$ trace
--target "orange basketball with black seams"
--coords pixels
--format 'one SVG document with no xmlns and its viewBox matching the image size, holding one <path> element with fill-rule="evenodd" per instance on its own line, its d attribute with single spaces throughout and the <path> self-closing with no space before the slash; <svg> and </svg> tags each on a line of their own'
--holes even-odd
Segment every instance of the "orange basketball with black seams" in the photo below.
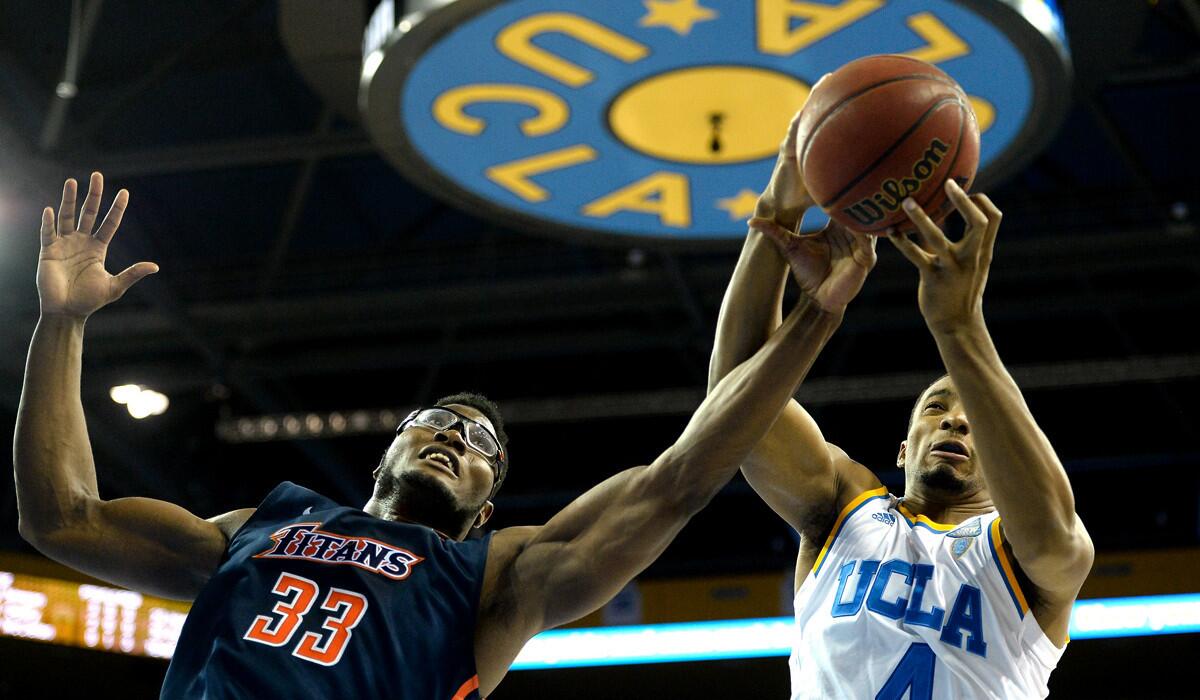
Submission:
<svg viewBox="0 0 1200 700">
<path fill-rule="evenodd" d="M 943 71 L 923 61 L 899 55 L 878 55 L 851 61 L 815 85 L 801 113 L 797 144 L 799 161 L 809 193 L 831 218 L 853 230 L 882 235 L 892 225 L 906 231 L 912 227 L 900 204 L 909 195 L 936 221 L 940 221 L 954 208 L 945 193 L 944 184 L 950 177 L 967 190 L 975 177 L 979 158 L 979 130 L 975 116 L 964 90 Z"/>
</svg>

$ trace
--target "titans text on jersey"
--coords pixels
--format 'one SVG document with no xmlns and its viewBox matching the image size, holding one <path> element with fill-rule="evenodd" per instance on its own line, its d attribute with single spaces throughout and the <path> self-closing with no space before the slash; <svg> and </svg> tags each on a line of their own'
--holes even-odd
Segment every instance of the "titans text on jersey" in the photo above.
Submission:
<svg viewBox="0 0 1200 700">
<path fill-rule="evenodd" d="M 292 524 L 282 527 L 269 536 L 275 542 L 275 546 L 254 556 L 260 558 L 302 559 L 325 564 L 349 564 L 399 581 L 407 578 L 415 565 L 424 559 L 404 549 L 374 539 L 327 532 L 318 529 L 320 522 Z"/>
</svg>

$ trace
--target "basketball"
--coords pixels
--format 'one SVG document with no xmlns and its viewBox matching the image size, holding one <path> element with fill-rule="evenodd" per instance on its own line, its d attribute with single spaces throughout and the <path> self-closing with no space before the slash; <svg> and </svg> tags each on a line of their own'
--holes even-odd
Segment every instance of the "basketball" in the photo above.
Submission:
<svg viewBox="0 0 1200 700">
<path fill-rule="evenodd" d="M 953 208 L 944 191 L 944 182 L 951 177 L 966 191 L 974 179 L 979 159 L 979 131 L 974 112 L 963 89 L 943 71 L 923 61 L 899 55 L 875 55 L 852 61 L 817 83 L 801 111 L 796 152 L 809 193 L 830 217 L 850 229 L 878 235 L 894 225 L 904 230 L 913 228 L 900 205 L 906 197 L 912 197 L 935 222 L 942 220 Z"/>
</svg>

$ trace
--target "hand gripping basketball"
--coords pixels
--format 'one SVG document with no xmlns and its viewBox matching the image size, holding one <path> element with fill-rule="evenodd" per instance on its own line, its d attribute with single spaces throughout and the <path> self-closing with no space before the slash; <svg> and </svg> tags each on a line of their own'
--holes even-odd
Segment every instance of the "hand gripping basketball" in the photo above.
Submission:
<svg viewBox="0 0 1200 700">
<path fill-rule="evenodd" d="M 977 121 L 965 92 L 951 77 L 930 63 L 899 55 L 866 56 L 846 64 L 814 86 L 802 110 L 798 133 L 799 167 L 804 173 L 807 190 L 830 217 L 857 231 L 882 236 L 890 226 L 909 227 L 900 203 L 911 196 L 937 223 L 952 210 L 941 184 L 950 179 L 969 189 L 978 165 L 980 141 Z"/>
<path fill-rule="evenodd" d="M 148 262 L 136 263 L 115 276 L 108 273 L 104 267 L 108 246 L 120 225 L 129 197 L 128 192 L 123 189 L 118 192 L 108 213 L 93 236 L 92 229 L 99 211 L 103 187 L 103 176 L 93 172 L 78 224 L 75 219 L 76 181 L 70 178 L 65 182 L 56 227 L 53 209 L 47 206 L 43 211 L 40 230 L 41 246 L 37 275 L 41 314 L 46 315 L 61 315 L 84 319 L 100 308 L 118 299 L 137 281 L 158 271 L 158 265 Z"/>
<path fill-rule="evenodd" d="M 803 292 L 827 312 L 840 313 L 858 293 L 876 262 L 875 237 L 850 231 L 831 220 L 821 231 L 810 234 L 797 234 L 769 222 L 762 222 L 756 227 L 775 243 L 791 268 L 793 276 Z"/>
<path fill-rule="evenodd" d="M 963 238 L 957 242 L 951 242 L 928 215 L 910 199 L 904 201 L 904 211 L 917 229 L 916 243 L 899 233 L 889 233 L 889 239 L 909 261 L 918 268 L 920 275 L 918 298 L 920 310 L 932 332 L 948 332 L 972 323 L 983 323 L 982 299 L 992 258 L 994 245 L 1002 214 L 985 194 L 968 195 L 952 180 L 945 183 L 946 195 L 967 223 Z"/>
<path fill-rule="evenodd" d="M 765 220 L 770 221 L 790 231 L 796 231 L 804 212 L 815 203 L 805 186 L 798 161 L 796 148 L 800 116 L 799 111 L 792 119 L 787 133 L 781 145 L 779 154 L 770 180 L 758 200 L 753 220 Z"/>
</svg>

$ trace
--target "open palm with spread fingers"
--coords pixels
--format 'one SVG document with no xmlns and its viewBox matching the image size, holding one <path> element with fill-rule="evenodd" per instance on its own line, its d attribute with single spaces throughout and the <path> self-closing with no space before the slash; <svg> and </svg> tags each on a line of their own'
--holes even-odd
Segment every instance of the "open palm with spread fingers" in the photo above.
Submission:
<svg viewBox="0 0 1200 700">
<path fill-rule="evenodd" d="M 37 283 L 42 314 L 85 318 L 104 306 L 118 299 L 135 283 L 148 275 L 158 271 L 158 265 L 148 262 L 138 262 L 116 275 L 110 275 L 104 267 L 108 246 L 120 225 L 129 197 L 127 190 L 119 191 L 102 223 L 93 235 L 92 230 L 98 215 L 103 191 L 103 176 L 99 173 L 92 173 L 87 194 L 77 222 L 75 215 L 77 184 L 73 178 L 64 183 L 62 198 L 56 222 L 52 208 L 43 209 L 41 224 L 41 246 L 37 276 Z"/>
<path fill-rule="evenodd" d="M 982 298 L 992 258 L 994 245 L 1002 214 L 986 195 L 978 194 L 969 196 L 951 179 L 945 184 L 948 196 L 967 224 L 962 240 L 954 242 L 910 199 L 904 200 L 904 211 L 917 228 L 916 243 L 898 233 L 889 234 L 889 238 L 902 254 L 918 268 L 920 275 L 918 299 L 921 312 L 932 332 L 949 331 L 966 324 L 982 321 Z"/>
</svg>

